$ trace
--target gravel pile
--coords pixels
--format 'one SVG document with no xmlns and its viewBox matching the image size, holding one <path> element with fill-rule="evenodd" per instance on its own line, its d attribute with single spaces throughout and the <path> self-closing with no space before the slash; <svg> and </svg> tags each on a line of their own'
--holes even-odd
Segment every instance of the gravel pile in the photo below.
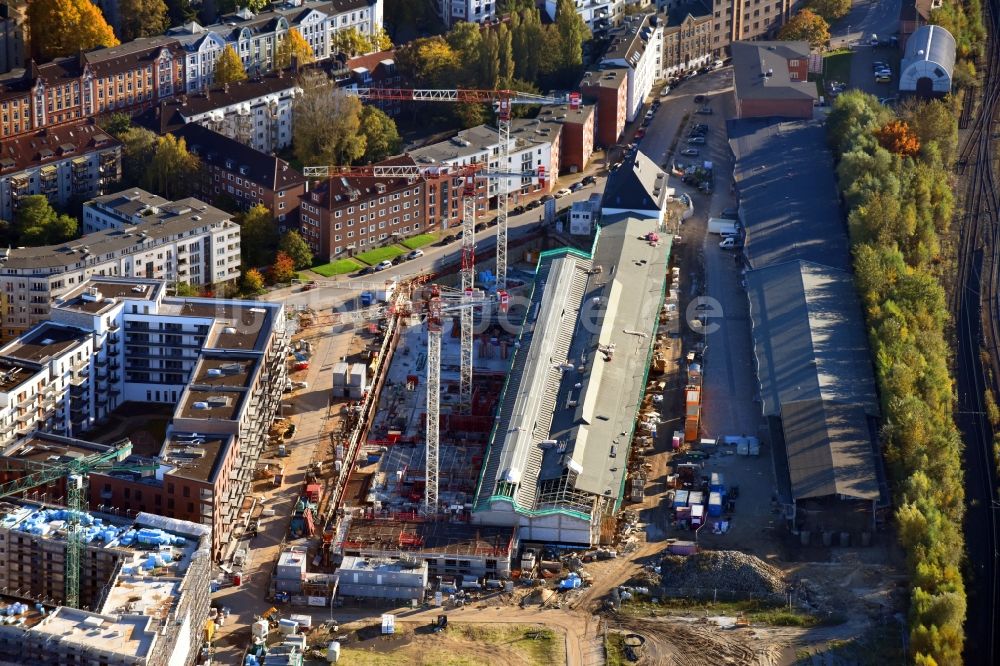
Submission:
<svg viewBox="0 0 1000 666">
<path fill-rule="evenodd" d="M 668 555 L 664 557 L 661 563 L 661 585 L 666 588 L 701 588 L 725 590 L 761 596 L 783 593 L 786 588 L 781 572 L 758 558 L 738 551 L 705 551 L 700 553 L 684 557 Z"/>
</svg>

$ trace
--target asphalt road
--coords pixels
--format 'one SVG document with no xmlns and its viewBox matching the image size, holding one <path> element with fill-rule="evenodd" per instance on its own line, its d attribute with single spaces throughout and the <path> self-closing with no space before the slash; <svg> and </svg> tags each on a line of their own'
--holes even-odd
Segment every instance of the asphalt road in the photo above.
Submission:
<svg viewBox="0 0 1000 666">
<path fill-rule="evenodd" d="M 843 47 L 858 41 L 867 41 L 873 33 L 883 39 L 898 33 L 898 19 L 901 6 L 901 0 L 859 0 L 854 3 L 850 12 L 831 26 L 831 46 L 835 48 Z"/>
</svg>

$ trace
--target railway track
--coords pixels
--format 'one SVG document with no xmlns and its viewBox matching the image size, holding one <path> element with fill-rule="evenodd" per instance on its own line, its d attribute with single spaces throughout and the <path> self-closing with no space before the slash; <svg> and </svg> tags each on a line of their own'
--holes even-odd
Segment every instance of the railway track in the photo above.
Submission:
<svg viewBox="0 0 1000 666">
<path fill-rule="evenodd" d="M 995 36 L 1000 34 L 1000 0 L 991 0 L 984 8 L 990 35 L 981 104 L 975 116 L 971 114 L 971 98 L 961 114 L 959 126 L 968 130 L 957 161 L 957 172 L 965 178 L 966 192 L 960 230 L 957 285 L 951 302 L 958 341 L 956 357 L 956 379 L 958 390 L 956 421 L 963 434 L 965 453 L 966 496 L 969 504 L 966 516 L 966 541 L 969 564 L 967 587 L 969 598 L 966 626 L 966 664 L 995 664 L 1000 653 L 997 629 L 1000 589 L 997 569 L 998 537 L 997 472 L 993 454 L 993 427 L 989 419 L 985 396 L 988 388 L 1000 396 L 997 383 L 1000 378 L 1000 213 L 1000 201 L 991 148 L 994 121 L 1000 111 L 1000 44 Z M 988 353 L 988 367 L 980 353 L 984 346 Z"/>
</svg>

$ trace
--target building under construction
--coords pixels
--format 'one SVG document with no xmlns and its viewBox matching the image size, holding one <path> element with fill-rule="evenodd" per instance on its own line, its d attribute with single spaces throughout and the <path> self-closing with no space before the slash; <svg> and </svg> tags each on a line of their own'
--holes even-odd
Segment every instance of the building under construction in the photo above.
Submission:
<svg viewBox="0 0 1000 666">
<path fill-rule="evenodd" d="M 47 662 L 56 663 L 155 665 L 166 664 L 191 665 L 198 659 L 210 608 L 210 528 L 190 522 L 141 513 L 133 519 L 82 512 L 79 521 L 82 538 L 80 581 L 82 610 L 64 606 L 67 532 L 67 509 L 31 504 L 7 502 L 0 504 L 0 617 L 0 659 L 16 663 Z"/>
</svg>

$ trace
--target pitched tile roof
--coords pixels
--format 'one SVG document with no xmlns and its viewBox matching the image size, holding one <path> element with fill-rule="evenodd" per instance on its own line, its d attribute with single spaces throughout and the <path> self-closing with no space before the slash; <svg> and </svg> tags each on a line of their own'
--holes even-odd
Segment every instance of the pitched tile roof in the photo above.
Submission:
<svg viewBox="0 0 1000 666">
<path fill-rule="evenodd" d="M 16 173 L 34 165 L 42 165 L 71 157 L 81 156 L 97 149 L 105 149 L 119 145 L 118 141 L 100 128 L 91 119 L 41 130 L 28 134 L 0 141 L 0 174 Z"/>
<path fill-rule="evenodd" d="M 282 191 L 305 182 L 303 175 L 283 160 L 275 156 L 270 156 L 197 124 L 191 123 L 171 132 L 176 136 L 185 140 L 189 150 L 199 156 L 203 163 L 237 173 L 241 173 L 242 177 L 273 191 Z"/>
</svg>

